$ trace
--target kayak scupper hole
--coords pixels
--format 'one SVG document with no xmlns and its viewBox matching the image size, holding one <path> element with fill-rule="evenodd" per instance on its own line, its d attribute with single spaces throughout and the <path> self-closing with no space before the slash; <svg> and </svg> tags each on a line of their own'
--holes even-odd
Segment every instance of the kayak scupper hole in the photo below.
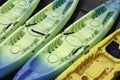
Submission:
<svg viewBox="0 0 120 80">
<path fill-rule="evenodd" d="M 2 39 L 3 40 L 7 39 L 6 38 L 5 35 Z"/>
<path fill-rule="evenodd" d="M 80 79 L 84 80 L 88 80 L 88 77 L 86 76 L 82 76 L 82 78 Z"/>
<path fill-rule="evenodd" d="M 14 31 L 13 27 L 11 30 L 12 31 Z"/>
<path fill-rule="evenodd" d="M 29 0 L 29 3 L 32 3 L 33 1 L 34 0 Z"/>
<path fill-rule="evenodd" d="M 34 49 L 32 52 L 33 53 L 35 53 Z"/>
</svg>

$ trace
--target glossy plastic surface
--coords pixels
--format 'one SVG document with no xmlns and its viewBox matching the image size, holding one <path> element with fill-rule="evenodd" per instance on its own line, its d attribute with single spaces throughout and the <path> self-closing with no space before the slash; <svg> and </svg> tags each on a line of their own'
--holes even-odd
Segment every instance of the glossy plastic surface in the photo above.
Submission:
<svg viewBox="0 0 120 80">
<path fill-rule="evenodd" d="M 79 0 L 71 1 L 73 0 L 66 0 L 63 2 L 59 2 L 61 3 L 55 2 L 58 1 L 62 1 L 60 0 L 56 0 L 56 1 L 54 1 L 40 11 L 34 16 L 27 21 L 24 25 L 19 28 L 8 38 L 2 43 L 1 42 L 0 49 L 0 77 L 4 76 L 9 73 L 20 67 L 22 65 L 33 55 L 42 47 L 49 41 L 62 29 L 69 19 L 74 11 L 76 7 Z"/>
<path fill-rule="evenodd" d="M 19 26 L 21 26 L 29 17 L 37 6 L 40 1 L 41 0 L 8 0 L 7 2 L 0 7 L 0 43 L 1 43 L 11 35 L 15 30 L 19 28 Z"/>
<path fill-rule="evenodd" d="M 119 9 L 118 11 L 115 6 L 117 6 L 110 1 L 108 1 L 90 12 L 86 15 L 70 26 L 61 34 L 60 34 L 57 36 L 40 50 L 38 51 L 36 55 L 31 58 L 16 75 L 14 79 L 14 80 L 18 80 L 22 79 L 27 80 L 27 79 L 44 80 L 52 80 L 56 77 L 69 66 L 70 66 L 71 63 L 84 54 L 93 46 L 102 39 L 112 26 L 117 17 L 119 13 Z"/>
<path fill-rule="evenodd" d="M 74 63 L 59 76 L 55 79 L 58 80 L 115 80 L 115 79 L 120 73 L 119 74 L 120 70 L 120 52 L 119 54 L 120 50 L 119 48 L 120 42 L 120 29 L 116 31 L 102 41 L 90 50 L 91 51 L 87 53 L 87 54 L 83 56 Z"/>
</svg>

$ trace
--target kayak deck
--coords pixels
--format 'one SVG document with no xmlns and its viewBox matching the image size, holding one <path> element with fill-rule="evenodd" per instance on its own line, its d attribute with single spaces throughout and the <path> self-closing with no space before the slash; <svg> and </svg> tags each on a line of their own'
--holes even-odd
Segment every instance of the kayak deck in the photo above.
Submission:
<svg viewBox="0 0 120 80">
<path fill-rule="evenodd" d="M 106 4 L 113 5 L 112 3 L 107 3 L 105 4 L 104 4 L 94 10 L 90 12 L 79 20 L 66 29 L 62 34 L 60 34 L 57 36 L 40 50 L 38 51 L 36 55 L 31 58 L 23 67 L 17 74 L 14 79 L 42 79 L 46 80 L 53 79 L 63 71 L 78 58 L 84 54 L 94 45 L 102 39 L 112 26 L 115 20 L 118 15 L 119 11 L 113 8 L 114 7 L 110 7 Z M 27 73 L 29 74 L 26 74 Z"/>
<path fill-rule="evenodd" d="M 14 32 L 17 28 L 25 22 L 25 21 L 30 15 L 36 7 L 39 2 L 39 0 L 32 1 L 28 0 L 10 0 L 8 1 L 0 7 L 0 27 L 1 25 L 0 30 L 0 35 L 1 33 L 0 38 L 0 43 L 2 43 L 9 35 L 10 37 L 10 34 Z"/>
<path fill-rule="evenodd" d="M 13 68 L 19 67 L 27 61 L 30 57 L 36 53 L 37 49 L 40 49 L 42 47 L 54 37 L 63 27 L 67 22 L 71 16 L 75 9 L 77 5 L 78 1 L 78 0 L 75 1 L 71 0 L 68 0 L 64 1 L 60 4 L 56 3 L 56 1 L 54 1 L 44 8 L 34 16 L 27 21 L 24 25 L 19 28 L 4 42 L 0 46 L 0 61 L 1 65 L 0 66 L 0 70 L 4 70 L 5 69 L 9 66 L 10 67 L 15 67 Z M 4 72 L 1 71 L 0 75 L 2 75 Z M 8 59 L 10 60 L 6 60 L 6 58 Z M 59 1 L 61 0 L 56 0 Z M 20 66 L 15 66 L 18 65 Z"/>
<path fill-rule="evenodd" d="M 57 76 L 59 77 L 55 79 L 58 80 L 70 80 L 68 79 L 75 80 L 100 80 L 98 79 L 106 80 L 110 80 L 114 78 L 115 80 L 116 75 L 120 75 L 116 73 L 119 73 L 120 69 L 119 70 L 120 64 L 120 53 L 119 55 L 120 48 L 119 50 L 120 40 L 119 42 L 120 38 L 119 36 L 120 34 L 120 30 L 118 30 L 112 34 L 97 45 L 93 48 L 91 49 L 89 53 L 86 53 L 88 54 L 84 56 L 79 59 L 74 63 L 59 76 Z"/>
<path fill-rule="evenodd" d="M 35 15 L 35 17 L 34 17 L 27 22 L 24 26 L 20 28 L 13 34 L 12 35 L 2 46 L 1 44 L 0 52 L 2 57 L 1 57 L 0 61 L 2 62 L 3 59 L 3 63 L 4 62 L 3 64 L 6 64 L 4 61 L 7 61 L 4 59 L 9 58 L 9 61 L 7 60 L 8 61 L 7 64 L 10 63 L 11 61 L 15 59 L 21 55 L 25 54 L 23 53 L 30 49 L 33 50 L 31 47 L 36 47 L 40 44 L 45 43 L 45 41 L 44 40 L 48 38 L 52 33 L 53 36 L 53 31 L 58 27 L 60 23 L 63 19 L 64 17 L 65 19 L 66 15 L 64 15 L 61 13 L 60 13 L 66 5 L 68 2 L 65 3 L 65 4 L 54 11 L 55 10 L 51 10 L 47 7 L 48 8 L 44 10 L 44 11 L 39 14 Z M 52 5 L 48 6 L 51 7 L 52 7 Z M 54 16 L 52 15 L 55 14 Z M 45 12 L 46 11 L 48 12 Z M 50 13 L 52 14 L 49 14 Z M 60 15 L 57 15 L 58 14 Z M 6 50 L 7 49 L 9 50 Z"/>
</svg>

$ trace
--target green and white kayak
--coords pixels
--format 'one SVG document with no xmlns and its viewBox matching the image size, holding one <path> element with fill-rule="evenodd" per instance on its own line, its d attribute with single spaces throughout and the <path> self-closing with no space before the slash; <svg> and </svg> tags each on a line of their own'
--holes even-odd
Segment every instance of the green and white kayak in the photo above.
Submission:
<svg viewBox="0 0 120 80">
<path fill-rule="evenodd" d="M 35 52 L 41 48 L 42 47 L 56 35 L 63 27 L 67 22 L 72 15 L 77 5 L 79 0 L 60 0 L 56 0 L 54 1 L 40 11 L 34 16 L 25 23 L 26 24 L 20 27 L 11 35 L 5 41 L 1 43 L 0 48 L 0 78 L 1 78 L 7 74 L 13 71 L 23 65 L 31 56 L 35 54 Z M 36 47 L 40 46 L 39 47 L 39 48 Z"/>
<path fill-rule="evenodd" d="M 114 1 L 111 0 L 107 2 L 98 7 L 87 14 L 67 28 L 62 34 L 60 34 L 57 36 L 41 49 L 30 59 L 22 68 L 16 75 L 14 78 L 14 80 L 53 80 L 62 72 L 74 62 L 74 61 L 87 53 L 88 50 L 101 40 L 110 29 L 118 16 L 120 11 L 119 10 L 120 4 L 119 2 L 120 0 Z"/>
<path fill-rule="evenodd" d="M 0 8 L 0 43 L 1 43 L 9 36 L 17 29 L 26 21 L 35 9 L 40 1 L 41 0 L 8 0 L 7 2 L 3 4 Z"/>
</svg>

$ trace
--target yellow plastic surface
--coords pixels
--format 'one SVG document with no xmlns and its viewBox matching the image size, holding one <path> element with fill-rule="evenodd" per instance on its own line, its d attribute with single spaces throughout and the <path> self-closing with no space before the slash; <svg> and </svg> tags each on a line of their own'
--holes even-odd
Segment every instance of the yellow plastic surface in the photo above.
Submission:
<svg viewBox="0 0 120 80">
<path fill-rule="evenodd" d="M 119 44 L 120 45 L 120 29 L 119 29 L 113 33 L 102 41 L 92 48 L 87 54 L 83 56 L 79 59 L 67 69 L 59 76 L 55 79 L 58 80 L 110 80 L 114 78 L 117 72 L 120 72 L 120 58 L 117 58 L 112 55 L 106 51 L 106 47 L 113 41 Z M 120 46 L 119 47 L 120 50 Z M 116 54 L 115 52 L 114 54 Z"/>
</svg>

